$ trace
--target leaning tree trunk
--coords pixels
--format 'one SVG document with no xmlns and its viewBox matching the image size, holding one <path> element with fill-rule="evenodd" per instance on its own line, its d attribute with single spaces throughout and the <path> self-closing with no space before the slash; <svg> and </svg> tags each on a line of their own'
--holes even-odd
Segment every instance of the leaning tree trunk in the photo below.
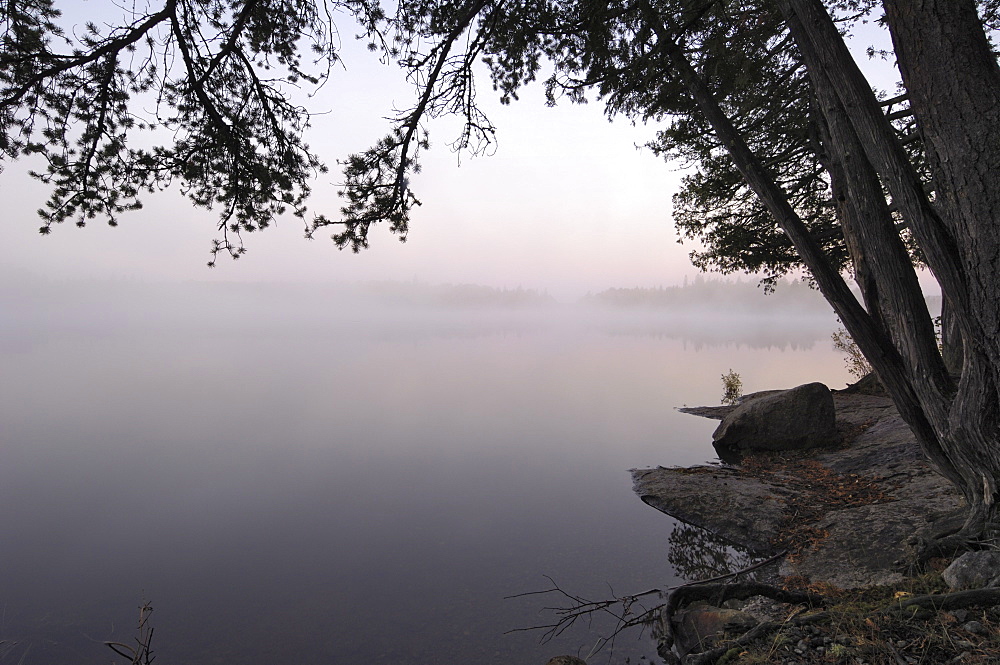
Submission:
<svg viewBox="0 0 1000 665">
<path fill-rule="evenodd" d="M 849 199 L 841 210 L 849 245 L 864 272 L 872 314 L 860 306 L 837 271 L 831 265 L 776 182 L 722 110 L 705 80 L 692 67 L 678 41 L 676 28 L 646 0 L 639 5 L 661 48 L 703 115 L 749 185 L 792 242 L 823 293 L 882 380 L 931 463 L 963 493 L 970 510 L 962 532 L 940 544 L 946 546 L 997 533 L 1000 472 L 1000 403 L 997 391 L 1000 362 L 994 325 L 1000 314 L 1000 295 L 992 289 L 992 274 L 981 265 L 995 259 L 1000 240 L 992 233 L 990 211 L 999 210 L 985 191 L 976 193 L 983 203 L 942 214 L 927 197 L 918 176 L 821 0 L 778 0 L 824 109 L 827 134 L 834 149 L 830 164 L 839 163 L 841 192 Z M 891 228 L 872 174 L 843 172 L 857 155 L 864 170 L 870 163 L 918 240 L 961 329 L 963 355 L 962 374 L 956 386 L 934 344 L 926 307 L 915 302 L 920 292 L 908 266 L 903 270 L 898 237 L 890 237 Z M 971 181 L 986 189 L 992 170 L 977 171 L 977 179 L 944 169 L 954 182 L 964 183 L 955 200 L 967 195 Z M 988 142 L 991 128 L 974 123 L 968 134 L 982 137 L 995 158 L 1000 158 L 1000 148 Z M 911 40 L 928 31 L 927 26 L 912 26 Z M 967 229 L 973 236 L 958 242 L 955 229 Z M 949 54 L 921 52 L 921 56 L 947 60 Z M 971 162 L 976 157 L 975 145 L 965 136 Z M 978 317 L 975 307 L 989 307 L 989 313 Z M 935 78 L 927 75 L 920 80 L 928 86 Z M 986 71 L 983 81 L 995 81 Z M 949 127 L 961 138 L 961 128 Z M 1000 111 L 999 103 L 987 117 Z M 977 253 L 981 241 L 985 254 Z"/>
<path fill-rule="evenodd" d="M 939 472 L 957 485 L 961 485 L 963 474 L 951 462 L 938 439 L 938 433 L 928 419 L 923 405 L 929 392 L 938 401 L 942 391 L 953 391 L 953 385 L 937 347 L 932 322 L 913 265 L 896 229 L 877 175 L 867 158 L 847 114 L 828 79 L 820 72 L 812 72 L 811 79 L 817 110 L 814 120 L 819 138 L 818 155 L 830 177 L 833 198 L 858 285 L 874 323 L 892 342 L 902 361 L 900 371 L 877 356 L 869 356 L 870 362 L 896 399 L 897 406 Z M 793 35 L 802 29 L 792 15 Z"/>
<path fill-rule="evenodd" d="M 979 486 L 972 515 L 987 522 L 996 521 L 1000 498 L 1000 326 L 1000 290 L 996 271 L 1000 270 L 1000 236 L 997 225 L 1000 220 L 1000 68 L 984 32 L 973 0 L 936 0 L 917 3 L 912 0 L 884 0 L 884 7 L 901 73 L 928 156 L 936 199 L 935 205 L 954 242 L 965 284 L 964 310 L 955 311 L 963 342 L 962 376 L 948 417 L 951 434 L 962 445 L 970 483 Z"/>
<path fill-rule="evenodd" d="M 910 380 L 911 373 L 901 354 L 884 328 L 861 307 L 839 273 L 834 269 L 774 178 L 754 153 L 721 108 L 704 79 L 694 70 L 674 36 L 674 32 L 668 21 L 648 1 L 641 4 L 645 19 L 657 36 L 658 44 L 683 82 L 689 94 L 751 188 L 792 242 L 797 252 L 812 274 L 819 288 L 864 354 L 874 366 L 883 382 L 890 391 L 902 416 L 915 432 L 940 471 L 956 484 L 962 483 L 963 476 L 938 441 L 937 432 Z M 875 252 L 871 261 L 885 260 Z M 937 377 L 945 374 L 935 371 Z M 937 366 L 944 367 L 938 359 Z"/>
<path fill-rule="evenodd" d="M 1000 69 L 982 28 L 973 0 L 944 0 L 917 2 L 910 0 L 885 0 L 884 4 L 900 70 L 927 153 L 932 172 L 937 209 L 951 233 L 963 271 L 971 310 L 963 327 L 972 327 L 975 346 L 981 346 L 993 367 L 1000 367 L 1000 295 L 997 291 L 997 272 L 1000 267 L 1000 234 L 995 226 L 1000 218 Z"/>
<path fill-rule="evenodd" d="M 875 358 L 870 358 L 932 463 L 959 487 L 970 507 L 968 521 L 959 538 L 975 538 L 995 531 L 998 519 L 997 489 L 1000 478 L 1000 401 L 997 393 L 999 360 L 997 327 L 1000 308 L 993 272 L 983 266 L 997 266 L 998 237 L 991 227 L 1000 208 L 992 199 L 1000 190 L 988 184 L 996 175 L 1000 150 L 995 142 L 1000 106 L 992 97 L 999 89 L 996 67 L 975 13 L 961 12 L 960 4 L 971 6 L 971 0 L 914 3 L 910 0 L 885 0 L 891 24 L 899 58 L 918 59 L 919 76 L 903 74 L 912 101 L 916 88 L 922 90 L 913 106 L 935 168 L 936 201 L 933 205 L 922 192 L 917 176 L 883 114 L 873 94 L 820 0 L 782 0 L 781 5 L 809 71 L 830 80 L 866 153 L 916 237 L 955 314 L 963 342 L 963 371 L 956 388 L 947 374 L 920 362 L 900 347 L 909 385 L 900 391 L 897 382 L 885 378 Z M 955 73 L 954 61 L 971 70 L 973 79 L 992 89 L 985 109 L 971 98 L 972 88 L 949 83 L 950 92 L 939 98 L 936 86 Z M 923 417 L 913 421 L 905 409 L 915 393 Z M 893 336 L 897 343 L 913 332 L 904 318 Z M 933 430 L 933 436 L 921 435 L 924 418 Z M 953 106 L 965 104 L 971 109 L 951 116 Z M 941 139 L 948 143 L 947 154 L 937 153 Z M 965 147 L 967 153 L 959 158 L 954 141 Z M 928 113 L 942 127 L 923 121 Z M 983 39 L 965 39 L 974 31 Z M 965 200 L 966 196 L 980 201 L 975 205 Z"/>
</svg>

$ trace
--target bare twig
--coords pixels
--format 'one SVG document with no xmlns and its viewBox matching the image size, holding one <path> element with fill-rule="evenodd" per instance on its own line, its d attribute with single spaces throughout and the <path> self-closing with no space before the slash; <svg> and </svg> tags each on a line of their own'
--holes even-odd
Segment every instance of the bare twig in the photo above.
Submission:
<svg viewBox="0 0 1000 665">
<path fill-rule="evenodd" d="M 135 641 L 137 645 L 133 646 L 118 642 L 104 642 L 107 646 L 117 654 L 128 659 L 131 665 L 150 665 L 155 658 L 151 648 L 151 642 L 154 630 L 150 622 L 152 607 L 147 600 L 140 608 L 137 636 Z"/>
<path fill-rule="evenodd" d="M 556 593 L 571 602 L 568 606 L 554 606 L 542 608 L 555 614 L 558 619 L 552 623 L 513 629 L 505 633 L 543 631 L 540 641 L 545 643 L 560 635 L 580 619 L 590 620 L 596 614 L 607 614 L 615 620 L 614 628 L 609 635 L 601 637 L 591 652 L 590 656 L 610 645 L 612 650 L 616 637 L 629 628 L 648 626 L 662 614 L 673 597 L 679 602 L 681 598 L 692 596 L 708 597 L 718 594 L 722 588 L 727 597 L 736 597 L 746 590 L 759 589 L 763 592 L 757 595 L 793 594 L 767 585 L 747 582 L 727 584 L 715 584 L 724 580 L 733 580 L 771 564 L 785 556 L 788 552 L 782 552 L 734 572 L 707 579 L 688 582 L 665 589 L 654 588 L 635 594 L 616 596 L 600 600 L 590 600 L 569 592 L 562 588 L 548 575 L 543 576 L 553 585 L 548 589 L 525 592 L 505 597 L 509 599 Z M 666 593 L 667 601 L 648 607 L 642 604 L 639 599 L 654 595 L 662 599 Z M 797 594 L 796 599 L 808 597 L 815 599 L 811 594 Z M 672 630 L 669 642 L 672 646 Z"/>
</svg>

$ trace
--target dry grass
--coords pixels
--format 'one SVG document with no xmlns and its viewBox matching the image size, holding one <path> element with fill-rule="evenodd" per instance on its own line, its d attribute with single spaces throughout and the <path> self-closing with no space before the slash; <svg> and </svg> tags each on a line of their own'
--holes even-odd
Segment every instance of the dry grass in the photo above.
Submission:
<svg viewBox="0 0 1000 665">
<path fill-rule="evenodd" d="M 920 610 L 904 615 L 884 610 L 908 596 L 939 592 L 945 587 L 938 573 L 932 573 L 893 587 L 879 587 L 850 591 L 806 585 L 809 590 L 823 594 L 832 601 L 820 621 L 804 626 L 789 626 L 748 647 L 732 650 L 719 662 L 734 665 L 935 665 L 951 663 L 966 665 L 983 665 L 1000 663 L 1000 607 L 976 607 L 965 610 L 943 611 Z M 786 583 L 794 586 L 805 581 L 790 579 Z"/>
</svg>

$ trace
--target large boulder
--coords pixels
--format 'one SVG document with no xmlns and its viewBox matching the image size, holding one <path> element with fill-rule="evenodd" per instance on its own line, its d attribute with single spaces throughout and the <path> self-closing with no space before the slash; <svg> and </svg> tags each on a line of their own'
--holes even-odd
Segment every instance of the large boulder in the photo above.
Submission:
<svg viewBox="0 0 1000 665">
<path fill-rule="evenodd" d="M 768 393 L 761 396 L 750 396 L 724 418 L 712 437 L 716 446 L 723 449 L 743 451 L 761 450 L 784 451 L 832 445 L 838 441 L 833 397 L 829 389 L 822 383 L 810 383 L 788 390 Z"/>
</svg>

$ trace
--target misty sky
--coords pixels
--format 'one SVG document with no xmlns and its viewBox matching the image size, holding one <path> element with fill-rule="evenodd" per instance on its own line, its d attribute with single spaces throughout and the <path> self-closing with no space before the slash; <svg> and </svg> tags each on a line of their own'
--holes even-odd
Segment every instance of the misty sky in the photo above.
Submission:
<svg viewBox="0 0 1000 665">
<path fill-rule="evenodd" d="M 671 285 L 697 273 L 686 258 L 693 245 L 679 245 L 671 219 L 671 197 L 680 178 L 679 168 L 637 148 L 655 135 L 655 127 L 634 127 L 624 119 L 609 123 L 599 103 L 545 108 L 540 84 L 528 89 L 514 106 L 501 107 L 485 79 L 480 81 L 480 99 L 501 133 L 493 155 L 459 159 L 446 145 L 455 133 L 447 120 L 430 123 L 432 148 L 424 157 L 424 169 L 412 183 L 424 205 L 414 211 L 408 243 L 402 244 L 384 228 L 373 231 L 370 249 L 359 255 L 337 250 L 324 232 L 312 243 L 303 239 L 301 223 L 292 218 L 279 221 L 278 227 L 245 237 L 249 253 L 237 263 L 221 258 L 215 271 L 206 269 L 211 238 L 216 237 L 214 212 L 194 208 L 175 192 L 145 197 L 146 209 L 123 217 L 117 230 L 96 220 L 83 230 L 64 224 L 47 237 L 39 236 L 37 210 L 47 198 L 46 188 L 25 176 L 26 162 L 6 164 L 0 185 L 5 208 L 0 233 L 0 277 L 8 281 L 45 275 L 61 279 L 122 277 L 145 280 L 302 281 L 411 280 L 544 289 L 563 299 L 610 287 Z M 311 209 L 334 216 L 340 207 L 336 192 L 340 175 L 336 160 L 367 147 L 385 133 L 390 110 L 408 106 L 414 94 L 393 67 L 380 66 L 352 40 L 353 28 L 341 21 L 346 65 L 309 105 L 319 113 L 309 140 L 332 170 L 316 182 Z M 73 6 L 74 10 L 92 12 L 111 3 L 92 1 Z"/>
</svg>

